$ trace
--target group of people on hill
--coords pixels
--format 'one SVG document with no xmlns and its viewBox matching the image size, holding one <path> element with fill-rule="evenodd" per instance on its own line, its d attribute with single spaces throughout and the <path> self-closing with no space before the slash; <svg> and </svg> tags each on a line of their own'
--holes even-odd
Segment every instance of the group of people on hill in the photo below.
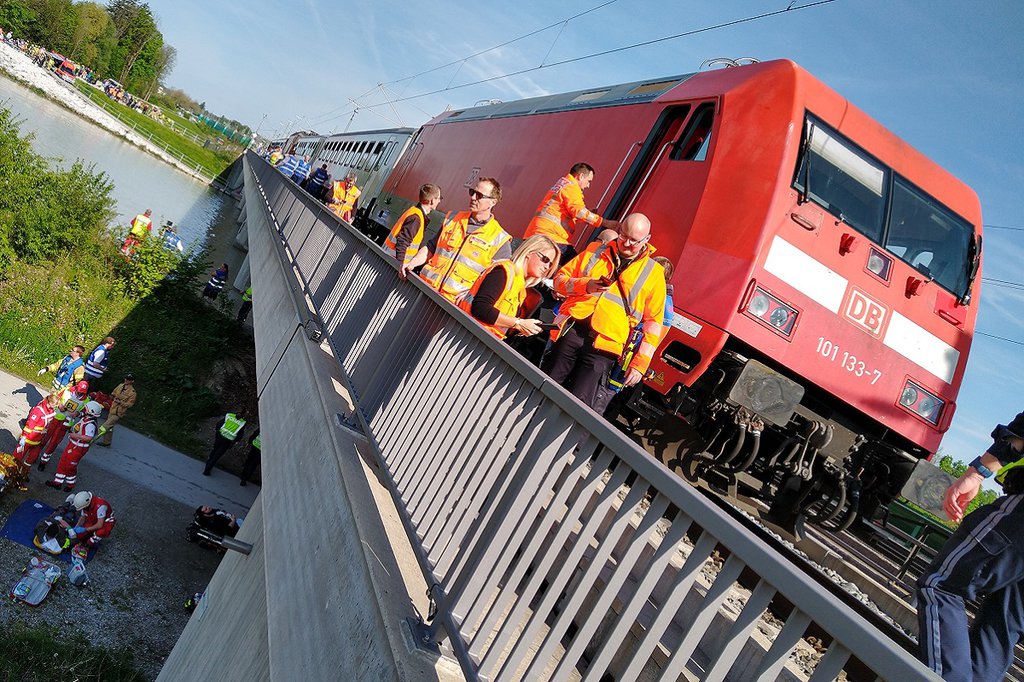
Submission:
<svg viewBox="0 0 1024 682">
<path fill-rule="evenodd" d="M 86 356 L 82 345 L 74 345 L 63 359 L 40 369 L 37 376 L 52 373 L 51 391 L 30 410 L 12 457 L 30 473 L 33 464 L 41 472 L 46 470 L 53 456 L 67 437 L 67 443 L 61 451 L 53 478 L 45 481 L 46 486 L 72 493 L 78 482 L 78 466 L 93 444 L 109 446 L 112 441 L 114 426 L 137 401 L 133 376 L 129 373 L 109 396 L 89 389 L 107 372 L 111 350 L 117 345 L 113 337 L 107 337 Z M 68 536 L 77 540 L 79 545 L 87 549 L 109 535 L 114 525 L 113 510 L 108 502 L 90 492 L 81 492 L 74 496 L 74 506 L 87 522 L 72 528 Z M 100 426 L 99 421 L 104 409 L 104 402 L 109 410 L 108 419 Z"/>
</svg>

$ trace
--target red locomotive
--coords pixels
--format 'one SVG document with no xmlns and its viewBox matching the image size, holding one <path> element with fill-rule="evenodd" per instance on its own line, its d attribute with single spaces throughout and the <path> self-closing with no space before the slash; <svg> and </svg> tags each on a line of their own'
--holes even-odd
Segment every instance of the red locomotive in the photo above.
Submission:
<svg viewBox="0 0 1024 682">
<path fill-rule="evenodd" d="M 421 127 L 375 201 L 382 215 L 397 216 L 414 201 L 421 183 L 436 182 L 450 196 L 482 175 L 498 177 L 506 196 L 494 214 L 514 237 L 521 236 L 546 189 L 576 161 L 586 161 L 598 169 L 587 204 L 610 219 L 641 211 L 653 221 L 652 244 L 674 262 L 674 320 L 657 352 L 647 384 L 628 401 L 633 412 L 652 418 L 684 418 L 704 438 L 686 458 L 685 471 L 733 488 L 739 484 L 761 486 L 780 517 L 800 511 L 844 524 L 898 492 L 916 460 L 932 456 L 952 418 L 974 331 L 980 282 L 981 214 L 976 193 L 798 66 L 783 60 L 446 112 Z M 578 249 L 594 235 L 573 234 Z"/>
</svg>

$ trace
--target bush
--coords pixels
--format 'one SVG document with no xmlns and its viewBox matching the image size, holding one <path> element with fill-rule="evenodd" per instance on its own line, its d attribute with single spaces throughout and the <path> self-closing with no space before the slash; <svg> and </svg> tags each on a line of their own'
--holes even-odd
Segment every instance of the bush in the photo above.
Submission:
<svg viewBox="0 0 1024 682">
<path fill-rule="evenodd" d="M 57 168 L 31 148 L 31 136 L 20 137 L 18 123 L 9 110 L 0 108 L 0 275 L 8 271 L 15 257 L 30 263 L 52 260 L 74 251 L 94 248 L 102 238 L 105 224 L 112 216 L 110 194 L 112 186 L 105 174 L 76 162 L 66 169 Z"/>
</svg>

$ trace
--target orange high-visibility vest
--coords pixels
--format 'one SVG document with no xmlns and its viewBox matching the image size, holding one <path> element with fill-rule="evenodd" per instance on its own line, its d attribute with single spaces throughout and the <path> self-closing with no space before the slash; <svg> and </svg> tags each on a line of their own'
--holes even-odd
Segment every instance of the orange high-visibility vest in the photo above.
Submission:
<svg viewBox="0 0 1024 682">
<path fill-rule="evenodd" d="M 590 324 L 596 335 L 594 347 L 620 356 L 632 329 L 642 323 L 643 338 L 629 366 L 642 373 L 646 372 L 662 335 L 666 292 L 664 269 L 651 257 L 654 250 L 650 246 L 621 272 L 617 281 L 601 294 L 587 294 L 586 289 L 587 281 L 605 276 L 612 277 L 619 258 L 616 241 L 608 243 L 594 242 L 583 252 L 559 270 L 554 277 L 554 289 L 565 297 L 555 321 L 561 329 L 569 318 L 584 320 L 590 317 Z M 552 339 L 558 338 L 556 330 L 552 332 Z"/>
<path fill-rule="evenodd" d="M 603 222 L 602 217 L 588 210 L 585 204 L 582 190 L 577 179 L 570 174 L 558 180 L 545 195 L 524 234 L 524 239 L 537 234 L 547 236 L 558 244 L 568 244 L 570 235 L 574 233 L 579 223 L 586 223 L 599 228 Z"/>
<path fill-rule="evenodd" d="M 472 214 L 468 210 L 446 216 L 438 237 L 437 248 L 423 268 L 421 275 L 424 280 L 450 301 L 468 292 L 479 277 L 490 264 L 500 248 L 512 239 L 493 216 L 482 226 L 471 228 L 468 224 Z"/>
<path fill-rule="evenodd" d="M 411 207 L 402 214 L 398 219 L 384 243 L 385 248 L 394 251 L 397 249 L 397 239 L 403 224 L 409 216 L 416 216 L 418 220 L 418 227 L 416 233 L 407 249 L 405 254 L 396 254 L 396 258 L 403 262 L 413 257 L 420 249 L 422 242 L 425 224 L 425 217 L 421 208 L 418 204 Z"/>
<path fill-rule="evenodd" d="M 494 269 L 504 269 L 506 277 L 505 289 L 495 303 L 495 307 L 499 313 L 515 318 L 526 297 L 526 285 L 524 276 L 517 269 L 512 261 L 502 260 L 494 263 L 476 280 L 468 295 L 460 299 L 458 304 L 461 309 L 471 314 L 472 303 L 483 280 Z M 490 325 L 477 320 L 482 326 L 499 339 L 503 339 L 511 327 L 501 325 L 497 323 Z"/>
<path fill-rule="evenodd" d="M 356 201 L 361 194 L 361 190 L 354 185 L 348 185 L 342 181 L 336 181 L 333 188 L 332 197 L 330 209 L 344 220 L 350 221 Z"/>
</svg>

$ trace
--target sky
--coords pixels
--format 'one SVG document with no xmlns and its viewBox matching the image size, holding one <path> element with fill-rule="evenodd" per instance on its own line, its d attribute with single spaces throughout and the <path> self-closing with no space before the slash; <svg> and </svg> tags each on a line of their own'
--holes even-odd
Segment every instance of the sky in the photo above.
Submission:
<svg viewBox="0 0 1024 682">
<path fill-rule="evenodd" d="M 816 0 L 564 0 L 558 3 L 523 0 L 513 3 L 397 0 L 354 1 L 276 0 L 148 0 L 166 40 L 177 49 L 177 62 L 166 84 L 183 89 L 214 112 L 245 122 L 266 137 L 307 128 L 322 133 L 419 125 L 448 108 L 462 108 L 487 99 L 509 100 L 697 71 L 705 59 L 719 57 L 793 60 L 977 191 L 986 227 L 985 231 L 982 291 L 976 337 L 952 424 L 940 450 L 966 462 L 985 450 L 994 423 L 1006 423 L 1024 407 L 1024 222 L 1020 201 L 1024 187 L 1024 56 L 1017 43 L 1024 29 L 1024 1 L 1012 0 L 834 0 L 801 9 Z M 587 59 L 575 58 L 683 33 L 690 35 Z M 460 88 L 455 86 L 525 70 L 518 75 Z M 791 11 L 751 21 L 739 20 L 787 9 Z"/>
</svg>

